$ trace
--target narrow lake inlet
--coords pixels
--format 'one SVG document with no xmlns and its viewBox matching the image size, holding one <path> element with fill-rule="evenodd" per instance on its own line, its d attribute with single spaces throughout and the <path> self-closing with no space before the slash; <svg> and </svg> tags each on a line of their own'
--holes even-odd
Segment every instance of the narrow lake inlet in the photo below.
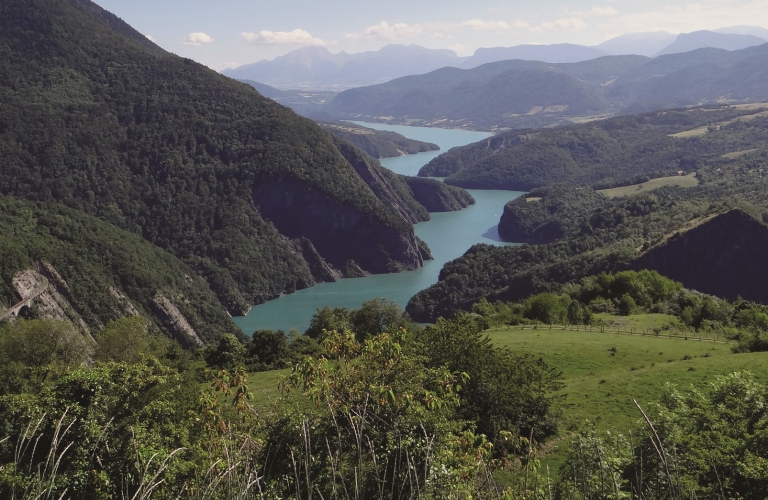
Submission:
<svg viewBox="0 0 768 500">
<path fill-rule="evenodd" d="M 435 260 L 426 262 L 423 268 L 413 271 L 339 280 L 333 283 L 323 283 L 253 307 L 247 316 L 233 318 L 247 335 L 261 328 L 289 331 L 293 327 L 302 332 L 307 328 L 314 312 L 323 306 L 357 308 L 366 300 L 383 297 L 393 301 L 404 307 L 410 298 L 419 291 L 437 282 L 439 272 L 445 263 L 460 256 L 474 244 L 481 243 L 500 245 L 510 245 L 501 241 L 498 235 L 497 226 L 505 204 L 524 193 L 515 191 L 489 190 L 468 190 L 476 200 L 475 205 L 456 212 L 432 213 L 430 221 L 420 223 L 414 226 L 416 235 L 428 244 Z M 420 168 L 433 158 L 452 148 L 479 141 L 492 135 L 485 132 L 419 127 L 397 126 L 356 122 L 367 127 L 397 132 L 406 137 L 440 145 L 441 150 L 381 160 L 382 165 L 399 174 L 415 176 Z"/>
</svg>

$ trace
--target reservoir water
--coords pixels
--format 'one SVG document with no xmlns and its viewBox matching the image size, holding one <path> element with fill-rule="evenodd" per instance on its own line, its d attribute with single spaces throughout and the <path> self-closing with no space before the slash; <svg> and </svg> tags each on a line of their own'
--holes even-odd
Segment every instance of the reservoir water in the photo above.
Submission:
<svg viewBox="0 0 768 500">
<path fill-rule="evenodd" d="M 485 190 L 469 190 L 477 204 L 457 212 L 431 213 L 431 220 L 415 225 L 415 234 L 427 243 L 432 252 L 434 260 L 426 262 L 422 269 L 407 272 L 339 280 L 333 283 L 324 283 L 253 307 L 247 316 L 234 318 L 235 322 L 247 335 L 260 328 L 287 331 L 294 327 L 302 332 L 308 327 L 310 320 L 316 309 L 324 306 L 358 308 L 366 300 L 383 297 L 393 301 L 404 307 L 413 295 L 437 282 L 440 270 L 445 263 L 462 255 L 468 248 L 477 243 L 505 245 L 498 237 L 497 225 L 505 204 L 524 193 L 513 191 Z M 415 176 L 420 168 L 432 159 L 454 147 L 466 145 L 490 137 L 490 133 L 459 130 L 387 125 L 355 122 L 368 127 L 396 132 L 410 138 L 438 144 L 441 150 L 381 160 L 383 165 L 396 173 Z"/>
</svg>

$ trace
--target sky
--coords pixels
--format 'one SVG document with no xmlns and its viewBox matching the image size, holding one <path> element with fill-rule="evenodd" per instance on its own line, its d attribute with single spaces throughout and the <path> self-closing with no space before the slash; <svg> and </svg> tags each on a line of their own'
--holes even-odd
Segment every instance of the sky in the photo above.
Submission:
<svg viewBox="0 0 768 500">
<path fill-rule="evenodd" d="M 768 0 L 700 0 L 696 2 L 673 0 L 583 0 L 567 2 L 552 0 L 318 0 L 94 0 L 101 6 L 117 15 L 168 51 L 190 58 L 219 71 L 264 59 L 272 59 L 303 46 L 322 46 L 335 53 L 342 51 L 352 53 L 378 49 L 390 43 L 415 44 L 431 48 L 449 48 L 461 55 L 470 55 L 479 47 L 509 46 L 527 43 L 541 44 L 568 43 L 595 45 L 620 34 L 647 31 L 666 31 L 678 33 L 740 25 L 768 27 Z"/>
</svg>

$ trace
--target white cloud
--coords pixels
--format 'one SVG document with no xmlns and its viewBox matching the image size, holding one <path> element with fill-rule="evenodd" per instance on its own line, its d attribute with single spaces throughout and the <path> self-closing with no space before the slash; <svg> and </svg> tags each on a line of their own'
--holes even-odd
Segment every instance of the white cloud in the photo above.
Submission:
<svg viewBox="0 0 768 500">
<path fill-rule="evenodd" d="M 724 26 L 743 25 L 765 25 L 768 18 L 768 0 L 757 0 L 739 5 L 730 1 L 726 2 L 714 0 L 686 4 L 679 7 L 669 6 L 663 9 L 646 11 L 620 16 L 601 27 L 623 32 L 664 30 L 677 33 L 719 28 Z"/>
<path fill-rule="evenodd" d="M 532 29 L 531 31 L 572 31 L 582 29 L 587 26 L 586 22 L 577 17 L 572 17 L 568 18 L 562 18 L 554 21 L 541 23 L 538 27 Z"/>
<path fill-rule="evenodd" d="M 216 40 L 205 33 L 201 32 L 194 32 L 185 37 L 182 43 L 185 45 L 199 46 L 212 43 Z"/>
<path fill-rule="evenodd" d="M 421 28 L 403 23 L 397 23 L 390 25 L 386 22 L 382 21 L 381 23 L 367 28 L 361 33 L 357 34 L 347 34 L 344 38 L 353 39 L 368 39 L 392 41 L 400 41 L 420 35 L 423 31 Z"/>
<path fill-rule="evenodd" d="M 303 46 L 320 45 L 327 44 L 321 39 L 314 37 L 308 32 L 302 29 L 296 29 L 292 31 L 280 31 L 276 32 L 270 31 L 261 31 L 257 33 L 249 32 L 245 32 L 241 33 L 241 38 L 251 44 L 264 45 L 299 45 Z"/>
<path fill-rule="evenodd" d="M 149 35 L 145 35 L 146 38 L 150 41 L 154 43 L 156 43 L 156 39 L 153 36 Z"/>
<path fill-rule="evenodd" d="M 485 21 L 478 19 L 472 19 L 462 23 L 461 25 L 477 31 L 500 31 L 507 30 L 511 28 L 510 24 L 504 21 Z"/>
</svg>

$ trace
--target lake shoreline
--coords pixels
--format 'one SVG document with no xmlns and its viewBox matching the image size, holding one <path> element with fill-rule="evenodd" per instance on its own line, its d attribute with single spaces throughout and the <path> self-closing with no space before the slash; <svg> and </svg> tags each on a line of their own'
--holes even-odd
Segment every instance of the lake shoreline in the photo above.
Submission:
<svg viewBox="0 0 768 500">
<path fill-rule="evenodd" d="M 475 204 L 458 211 L 430 213 L 430 220 L 413 225 L 415 234 L 427 243 L 432 251 L 434 260 L 428 261 L 420 269 L 398 273 L 378 274 L 360 278 L 346 278 L 330 283 L 323 283 L 253 306 L 248 315 L 232 318 L 247 334 L 262 328 L 288 331 L 293 327 L 302 332 L 308 327 L 310 319 L 316 310 L 325 306 L 357 308 L 366 300 L 384 297 L 404 307 L 413 295 L 437 282 L 440 271 L 445 263 L 459 257 L 474 244 L 510 245 L 499 238 L 497 226 L 505 204 L 524 193 L 515 191 L 483 190 L 468 190 L 476 200 Z M 492 135 L 484 132 L 362 123 L 360 125 L 381 130 L 392 130 L 409 138 L 438 144 L 442 150 L 384 159 L 380 163 L 397 174 L 416 176 L 419 169 L 433 158 L 453 147 L 457 147 L 479 141 Z"/>
</svg>

